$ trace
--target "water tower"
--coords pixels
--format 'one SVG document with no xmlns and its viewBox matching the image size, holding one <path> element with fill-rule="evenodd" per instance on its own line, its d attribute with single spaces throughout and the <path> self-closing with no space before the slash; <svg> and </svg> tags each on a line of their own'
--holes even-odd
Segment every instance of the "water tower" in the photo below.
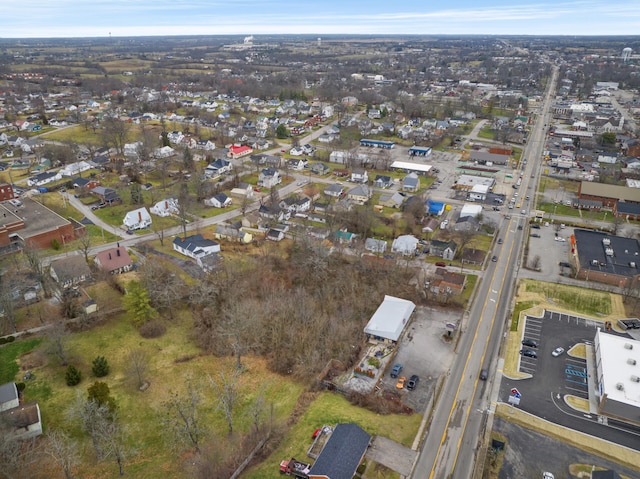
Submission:
<svg viewBox="0 0 640 479">
<path fill-rule="evenodd" d="M 627 62 L 630 61 L 632 53 L 632 49 L 628 47 L 627 47 L 623 49 L 622 54 L 622 60 L 623 62 Z"/>
<path fill-rule="evenodd" d="M 322 40 L 321 37 L 318 37 L 317 40 L 317 46 L 320 47 L 321 47 Z"/>
</svg>

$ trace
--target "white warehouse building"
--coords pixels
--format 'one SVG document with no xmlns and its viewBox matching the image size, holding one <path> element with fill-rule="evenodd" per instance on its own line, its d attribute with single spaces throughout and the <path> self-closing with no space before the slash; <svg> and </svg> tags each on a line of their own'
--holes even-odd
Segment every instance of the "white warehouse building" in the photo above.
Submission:
<svg viewBox="0 0 640 479">
<path fill-rule="evenodd" d="M 594 348 L 597 375 L 595 387 L 598 398 L 598 413 L 607 416 L 623 421 L 640 424 L 640 341 L 635 340 L 607 333 L 598 329 L 595 337 Z"/>
</svg>

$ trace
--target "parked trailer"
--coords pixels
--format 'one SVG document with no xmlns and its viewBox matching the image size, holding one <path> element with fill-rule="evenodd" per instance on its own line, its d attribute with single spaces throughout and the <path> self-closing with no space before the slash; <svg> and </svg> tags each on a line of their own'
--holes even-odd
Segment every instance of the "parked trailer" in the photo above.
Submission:
<svg viewBox="0 0 640 479">
<path fill-rule="evenodd" d="M 301 479 L 308 479 L 311 466 L 308 464 L 298 461 L 294 457 L 289 460 L 283 460 L 280 464 L 280 474 L 290 475 L 296 478 Z"/>
</svg>

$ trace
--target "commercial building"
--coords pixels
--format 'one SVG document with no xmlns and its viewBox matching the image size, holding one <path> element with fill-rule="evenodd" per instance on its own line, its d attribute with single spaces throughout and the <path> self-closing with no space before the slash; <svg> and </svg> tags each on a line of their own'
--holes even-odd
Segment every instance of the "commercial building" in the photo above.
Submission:
<svg viewBox="0 0 640 479">
<path fill-rule="evenodd" d="M 598 413 L 623 421 L 640 425 L 640 341 L 638 341 L 608 333 L 598 329 L 594 342 L 594 349 L 596 365 L 596 392 L 598 399 Z"/>
</svg>

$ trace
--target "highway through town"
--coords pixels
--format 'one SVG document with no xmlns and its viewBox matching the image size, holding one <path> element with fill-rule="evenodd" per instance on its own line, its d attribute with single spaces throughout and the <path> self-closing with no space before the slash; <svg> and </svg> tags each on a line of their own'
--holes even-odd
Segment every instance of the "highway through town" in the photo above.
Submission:
<svg viewBox="0 0 640 479">
<path fill-rule="evenodd" d="M 492 397 L 497 396 L 501 376 L 496 374 L 499 348 L 504 328 L 508 323 L 507 315 L 512 301 L 512 292 L 519 269 L 526 230 L 524 226 L 530 215 L 528 202 L 508 219 L 504 218 L 500 226 L 503 245 L 494 245 L 495 261 L 491 261 L 477 292 L 472 306 L 463 323 L 460 340 L 456 347 L 457 359 L 452 366 L 444 382 L 433 411 L 430 425 L 412 474 L 413 478 L 452 478 L 467 479 L 472 477 L 479 448 L 479 440 L 493 410 Z M 521 190 L 525 192 L 531 182 L 534 187 L 539 173 L 549 111 L 558 71 L 555 67 L 523 157 L 529 160 L 523 171 Z M 490 374 L 486 383 L 478 379 L 481 368 L 489 368 Z"/>
</svg>

